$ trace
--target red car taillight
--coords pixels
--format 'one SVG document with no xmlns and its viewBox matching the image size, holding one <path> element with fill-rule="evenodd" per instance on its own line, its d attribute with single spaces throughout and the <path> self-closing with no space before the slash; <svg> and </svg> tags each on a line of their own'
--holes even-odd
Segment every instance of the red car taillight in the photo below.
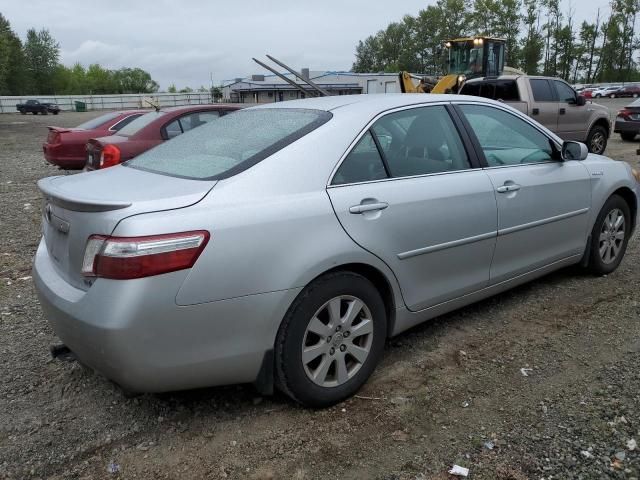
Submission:
<svg viewBox="0 0 640 480">
<path fill-rule="evenodd" d="M 114 166 L 120 163 L 121 159 L 121 153 L 119 148 L 114 145 L 109 144 L 104 146 L 101 153 L 100 158 L 99 168 L 105 168 L 109 167 Z"/>
<path fill-rule="evenodd" d="M 191 268 L 194 264 L 209 240 L 209 231 L 193 231 L 171 234 L 135 237 L 114 237 L 98 235 L 92 235 L 87 242 L 82 268 L 83 275 L 88 276 L 125 280 L 146 277 Z"/>
<path fill-rule="evenodd" d="M 47 143 L 52 144 L 57 144 L 61 143 L 61 134 L 58 132 L 54 131 L 50 131 L 48 135 L 47 142 Z"/>
<path fill-rule="evenodd" d="M 630 120 L 631 119 L 630 117 L 632 114 L 631 110 L 623 109 L 617 113 L 617 117 L 618 116 L 625 118 L 626 120 Z"/>
</svg>

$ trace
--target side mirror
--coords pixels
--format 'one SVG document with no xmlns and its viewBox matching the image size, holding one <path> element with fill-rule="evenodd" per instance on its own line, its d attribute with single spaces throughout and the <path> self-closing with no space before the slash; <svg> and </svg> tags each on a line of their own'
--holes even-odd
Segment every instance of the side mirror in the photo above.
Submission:
<svg viewBox="0 0 640 480">
<path fill-rule="evenodd" d="M 586 103 L 586 99 L 584 96 L 580 95 L 578 95 L 576 101 L 576 105 L 579 106 L 584 106 Z"/>
<path fill-rule="evenodd" d="M 589 154 L 588 149 L 586 145 L 582 143 L 573 141 L 565 141 L 562 146 L 561 156 L 563 160 L 585 160 Z"/>
</svg>

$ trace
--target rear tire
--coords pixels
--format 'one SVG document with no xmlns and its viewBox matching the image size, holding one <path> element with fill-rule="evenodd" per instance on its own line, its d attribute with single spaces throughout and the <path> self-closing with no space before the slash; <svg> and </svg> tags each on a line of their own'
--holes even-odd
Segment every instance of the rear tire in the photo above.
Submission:
<svg viewBox="0 0 640 480">
<path fill-rule="evenodd" d="M 637 134 L 638 133 L 628 132 L 621 132 L 620 135 L 623 141 L 633 141 L 635 138 Z"/>
<path fill-rule="evenodd" d="M 615 94 L 611 94 L 610 93 L 609 98 L 613 99 L 617 97 L 616 96 Z"/>
<path fill-rule="evenodd" d="M 591 129 L 587 138 L 587 146 L 590 153 L 599 154 L 603 154 L 606 149 L 608 137 L 607 131 L 603 126 L 597 125 Z"/>
<path fill-rule="evenodd" d="M 333 405 L 355 394 L 371 375 L 382 356 L 387 330 L 387 323 L 385 307 L 379 292 L 371 282 L 363 276 L 350 272 L 335 272 L 320 277 L 304 289 L 289 309 L 278 331 L 275 348 L 276 386 L 296 401 L 308 407 L 321 408 Z"/>
<path fill-rule="evenodd" d="M 630 208 L 624 199 L 617 195 L 612 195 L 602 208 L 592 229 L 588 268 L 591 272 L 597 275 L 606 275 L 617 269 L 625 254 L 631 228 L 631 221 Z"/>
<path fill-rule="evenodd" d="M 633 98 L 637 98 L 638 96 L 637 92 L 636 94 L 635 92 L 632 96 Z"/>
</svg>

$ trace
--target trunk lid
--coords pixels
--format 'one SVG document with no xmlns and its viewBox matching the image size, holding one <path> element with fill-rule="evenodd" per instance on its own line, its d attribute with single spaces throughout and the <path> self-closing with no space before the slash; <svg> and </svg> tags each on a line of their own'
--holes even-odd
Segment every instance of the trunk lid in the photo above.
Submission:
<svg viewBox="0 0 640 480">
<path fill-rule="evenodd" d="M 86 291 L 90 285 L 80 273 L 87 239 L 93 234 L 110 235 L 121 220 L 132 215 L 182 208 L 198 203 L 215 185 L 216 181 L 196 181 L 155 174 L 121 166 L 117 166 L 96 172 L 65 176 L 49 177 L 39 181 L 38 186 L 44 197 L 43 221 L 43 235 L 48 252 L 57 271 L 69 284 Z"/>
</svg>

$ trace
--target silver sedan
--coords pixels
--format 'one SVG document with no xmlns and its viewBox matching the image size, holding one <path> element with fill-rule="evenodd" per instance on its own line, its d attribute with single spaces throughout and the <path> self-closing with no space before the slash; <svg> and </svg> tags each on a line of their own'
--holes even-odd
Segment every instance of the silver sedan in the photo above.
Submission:
<svg viewBox="0 0 640 480">
<path fill-rule="evenodd" d="M 97 172 L 47 178 L 38 183 L 45 199 L 42 240 L 34 260 L 34 279 L 44 313 L 59 337 L 82 362 L 133 392 L 156 392 L 253 381 L 264 394 L 278 388 L 302 404 L 315 407 L 331 405 L 353 395 L 369 377 L 382 356 L 385 340 L 419 323 L 569 265 L 578 264 L 599 275 L 617 269 L 638 219 L 639 174 L 624 163 L 588 153 L 581 143 L 565 142 L 526 116 L 500 103 L 474 97 L 404 94 L 329 97 L 271 104 L 239 111 L 187 133 L 120 166 Z"/>
</svg>

